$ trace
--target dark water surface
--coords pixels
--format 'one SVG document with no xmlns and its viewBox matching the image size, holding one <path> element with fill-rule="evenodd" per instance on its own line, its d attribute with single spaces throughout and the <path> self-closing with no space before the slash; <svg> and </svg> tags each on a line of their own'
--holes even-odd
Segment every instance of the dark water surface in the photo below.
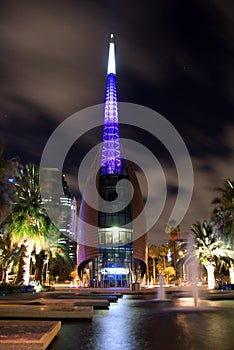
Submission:
<svg viewBox="0 0 234 350">
<path fill-rule="evenodd" d="M 155 350 L 153 349 L 166 350 L 234 350 L 234 301 L 206 302 L 205 306 L 196 308 L 184 305 L 183 302 L 174 307 L 166 306 L 161 307 L 160 304 L 153 301 L 133 300 L 129 300 L 124 297 L 115 304 L 111 304 L 109 310 L 96 311 L 92 321 L 63 322 L 62 327 L 58 336 L 48 348 L 48 350 L 117 350 Z"/>
</svg>

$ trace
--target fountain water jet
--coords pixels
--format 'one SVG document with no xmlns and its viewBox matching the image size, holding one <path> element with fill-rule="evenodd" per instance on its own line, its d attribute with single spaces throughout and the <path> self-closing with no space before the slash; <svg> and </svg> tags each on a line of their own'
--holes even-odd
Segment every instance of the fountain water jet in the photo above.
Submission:
<svg viewBox="0 0 234 350">
<path fill-rule="evenodd" d="M 194 248 L 194 239 L 193 235 L 190 234 L 188 237 L 188 242 L 187 246 L 188 256 L 187 262 L 189 275 L 191 283 L 191 290 L 194 307 L 197 308 L 198 306 L 198 302 L 199 298 L 198 298 L 197 275 L 199 267 L 199 264 L 196 258 L 195 259 Z"/>
<path fill-rule="evenodd" d="M 163 282 L 163 277 L 161 273 L 159 276 L 159 284 L 157 296 L 157 300 L 161 301 L 166 300 L 164 287 Z"/>
</svg>

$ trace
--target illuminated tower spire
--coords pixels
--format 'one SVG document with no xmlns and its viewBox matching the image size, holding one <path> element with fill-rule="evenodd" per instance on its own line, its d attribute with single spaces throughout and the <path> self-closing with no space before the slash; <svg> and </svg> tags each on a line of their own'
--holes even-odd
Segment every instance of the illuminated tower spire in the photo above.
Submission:
<svg viewBox="0 0 234 350">
<path fill-rule="evenodd" d="M 130 163 L 125 156 L 123 151 L 120 147 L 118 116 L 118 109 L 116 89 L 116 75 L 114 35 L 110 34 L 109 53 L 107 71 L 106 96 L 105 100 L 103 134 L 103 138 L 100 163 L 95 163 L 89 174 L 83 195 L 79 212 L 78 231 L 78 248 L 77 253 L 78 269 L 80 273 L 89 268 L 90 283 L 105 285 L 108 276 L 109 286 L 125 286 L 129 287 L 132 282 L 132 272 L 137 270 L 139 275 L 143 275 L 146 271 L 147 257 L 147 232 L 139 236 L 138 232 L 146 232 L 146 228 L 142 214 L 144 203 L 136 175 Z M 91 199 L 93 206 L 85 199 Z M 98 190 L 94 192 L 93 185 L 95 185 Z"/>
<path fill-rule="evenodd" d="M 112 33 L 110 36 L 109 51 L 108 61 L 107 78 L 106 90 L 105 107 L 104 116 L 103 139 L 103 143 L 101 161 L 101 175 L 108 174 L 121 174 L 121 166 L 120 143 L 119 136 L 118 113 L 117 97 L 116 86 L 116 75 L 115 52 L 114 36 Z"/>
</svg>

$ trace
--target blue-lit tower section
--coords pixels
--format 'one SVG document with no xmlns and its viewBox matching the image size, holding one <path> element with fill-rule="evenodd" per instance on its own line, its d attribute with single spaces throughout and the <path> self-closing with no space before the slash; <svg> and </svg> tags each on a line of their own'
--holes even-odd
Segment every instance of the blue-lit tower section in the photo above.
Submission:
<svg viewBox="0 0 234 350">
<path fill-rule="evenodd" d="M 106 174 L 121 174 L 121 161 L 120 144 L 119 135 L 118 112 L 116 82 L 115 54 L 114 36 L 111 33 L 111 41 L 109 45 L 109 54 L 108 61 L 107 80 L 106 91 L 105 106 L 104 117 L 103 140 L 103 144 L 101 160 L 101 175 Z"/>
</svg>

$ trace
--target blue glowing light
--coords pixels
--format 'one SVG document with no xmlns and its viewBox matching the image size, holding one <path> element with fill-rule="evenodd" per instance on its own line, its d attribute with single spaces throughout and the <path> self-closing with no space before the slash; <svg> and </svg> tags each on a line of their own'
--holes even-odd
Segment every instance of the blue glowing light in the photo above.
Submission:
<svg viewBox="0 0 234 350">
<path fill-rule="evenodd" d="M 114 50 L 114 44 L 115 43 L 111 42 L 109 52 L 108 70 L 106 90 L 105 106 L 104 117 L 103 140 L 103 144 L 101 160 L 101 174 L 121 174 L 121 162 L 120 143 L 119 136 L 118 113 L 117 97 L 116 86 L 116 80 L 115 69 L 110 70 L 110 58 L 112 61 L 111 67 L 115 67 Z M 113 40 L 113 37 L 110 38 Z"/>
</svg>

